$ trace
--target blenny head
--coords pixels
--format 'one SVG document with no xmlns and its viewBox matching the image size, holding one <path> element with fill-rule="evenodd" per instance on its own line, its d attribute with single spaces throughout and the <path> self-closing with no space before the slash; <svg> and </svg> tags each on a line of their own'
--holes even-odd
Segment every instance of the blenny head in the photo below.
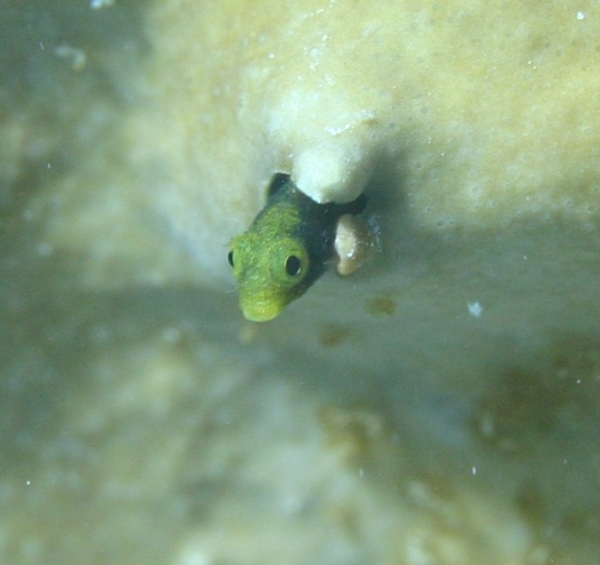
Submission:
<svg viewBox="0 0 600 565">
<path fill-rule="evenodd" d="M 309 286 L 307 282 L 311 266 L 311 261 L 308 251 L 302 242 L 288 233 L 266 235 L 264 231 L 270 231 L 269 226 L 254 223 L 248 231 L 233 239 L 228 258 L 239 286 L 240 306 L 245 317 L 250 320 L 258 322 L 271 320 L 281 313 L 288 304 L 303 294 Z"/>
</svg>

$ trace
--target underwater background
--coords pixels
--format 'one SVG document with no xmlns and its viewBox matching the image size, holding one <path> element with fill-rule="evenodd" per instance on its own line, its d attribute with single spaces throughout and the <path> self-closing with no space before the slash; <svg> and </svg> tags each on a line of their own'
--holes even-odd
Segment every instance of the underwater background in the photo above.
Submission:
<svg viewBox="0 0 600 565">
<path fill-rule="evenodd" d="M 600 230 L 600 6 L 594 1 L 432 1 L 300 0 L 292 5 L 271 0 L 28 1 L 1 0 L 0 9 L 0 562 L 13 564 L 246 565 L 290 564 L 341 565 L 596 564 L 600 547 Z M 367 215 L 381 242 L 357 273 L 345 279 L 329 272 L 271 323 L 255 324 L 244 320 L 227 258 L 230 240 L 246 228 L 264 204 L 268 183 L 275 172 L 287 172 L 319 197 L 327 184 L 341 198 L 363 186 L 368 197 Z"/>
</svg>

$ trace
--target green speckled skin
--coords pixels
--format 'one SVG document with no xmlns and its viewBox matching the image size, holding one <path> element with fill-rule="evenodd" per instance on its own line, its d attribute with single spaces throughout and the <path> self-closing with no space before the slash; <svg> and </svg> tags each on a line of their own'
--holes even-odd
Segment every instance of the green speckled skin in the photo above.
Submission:
<svg viewBox="0 0 600 565">
<path fill-rule="evenodd" d="M 334 254 L 333 246 L 338 218 L 345 214 L 357 214 L 363 211 L 367 198 L 363 195 L 353 202 L 345 204 L 318 204 L 295 187 L 287 175 L 277 174 L 271 186 L 276 189 L 269 198 L 264 208 L 257 216 L 248 230 L 233 239 L 229 259 L 239 286 L 240 306 L 245 317 L 249 320 L 258 322 L 271 320 L 281 313 L 285 306 L 302 295 L 325 271 L 327 262 Z"/>
</svg>

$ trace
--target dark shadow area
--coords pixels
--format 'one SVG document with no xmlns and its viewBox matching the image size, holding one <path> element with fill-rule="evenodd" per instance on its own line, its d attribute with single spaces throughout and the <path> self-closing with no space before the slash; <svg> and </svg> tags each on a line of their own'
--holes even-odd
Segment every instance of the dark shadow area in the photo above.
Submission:
<svg viewBox="0 0 600 565">
<path fill-rule="evenodd" d="M 95 150 L 94 141 L 106 135 L 105 130 L 114 127 L 115 112 L 106 112 L 104 108 L 127 104 L 127 94 L 112 70 L 122 61 L 125 67 L 142 60 L 148 50 L 143 31 L 143 19 L 146 2 L 116 2 L 111 6 L 94 9 L 89 1 L 61 0 L 56 2 L 0 0 L 0 244 L 0 403 L 0 441 L 3 467 L 22 462 L 36 443 L 33 438 L 44 434 L 60 416 L 60 404 L 68 399 L 69 383 L 64 380 L 90 351 L 85 329 L 99 313 L 91 301 L 84 301 L 65 309 L 64 301 L 76 300 L 70 289 L 72 283 L 64 275 L 60 259 L 45 257 L 39 246 L 38 227 L 30 219 L 27 207 L 34 196 L 70 169 L 78 166 L 87 153 Z"/>
<path fill-rule="evenodd" d="M 130 104 L 129 93 L 114 72 L 119 65 L 129 68 L 142 61 L 148 51 L 143 28 L 144 1 L 130 3 L 116 2 L 111 6 L 94 9 L 89 1 L 63 0 L 57 2 L 0 0 L 0 124 L 0 190 L 0 240 L 13 230 L 29 197 L 52 179 L 77 164 L 85 152 L 94 150 L 94 140 L 111 125 L 111 119 L 101 106 Z"/>
<path fill-rule="evenodd" d="M 111 48 L 134 49 L 141 53 L 147 50 L 143 34 L 143 13 L 147 2 L 143 0 L 134 2 L 116 2 L 110 6 L 94 9 L 90 1 L 64 0 L 49 2 L 38 0 L 23 2 L 16 0 L 1 0 L 0 5 L 0 73 L 3 78 L 0 88 L 0 99 L 3 107 L 23 105 L 34 93 L 42 91 L 68 94 L 71 76 L 63 69 L 69 65 L 55 65 L 58 54 L 55 50 L 63 44 L 89 51 L 93 60 L 104 50 Z M 98 73 L 99 69 L 95 66 L 89 72 Z"/>
</svg>

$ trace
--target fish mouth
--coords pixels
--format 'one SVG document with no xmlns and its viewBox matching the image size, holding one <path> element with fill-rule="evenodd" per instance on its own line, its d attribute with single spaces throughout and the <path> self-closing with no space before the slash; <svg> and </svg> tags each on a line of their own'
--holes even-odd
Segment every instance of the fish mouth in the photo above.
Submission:
<svg viewBox="0 0 600 565">
<path fill-rule="evenodd" d="M 286 304 L 272 299 L 266 300 L 256 300 L 255 298 L 250 302 L 240 299 L 240 307 L 245 318 L 250 321 L 255 322 L 267 322 L 277 317 L 283 310 Z"/>
</svg>

